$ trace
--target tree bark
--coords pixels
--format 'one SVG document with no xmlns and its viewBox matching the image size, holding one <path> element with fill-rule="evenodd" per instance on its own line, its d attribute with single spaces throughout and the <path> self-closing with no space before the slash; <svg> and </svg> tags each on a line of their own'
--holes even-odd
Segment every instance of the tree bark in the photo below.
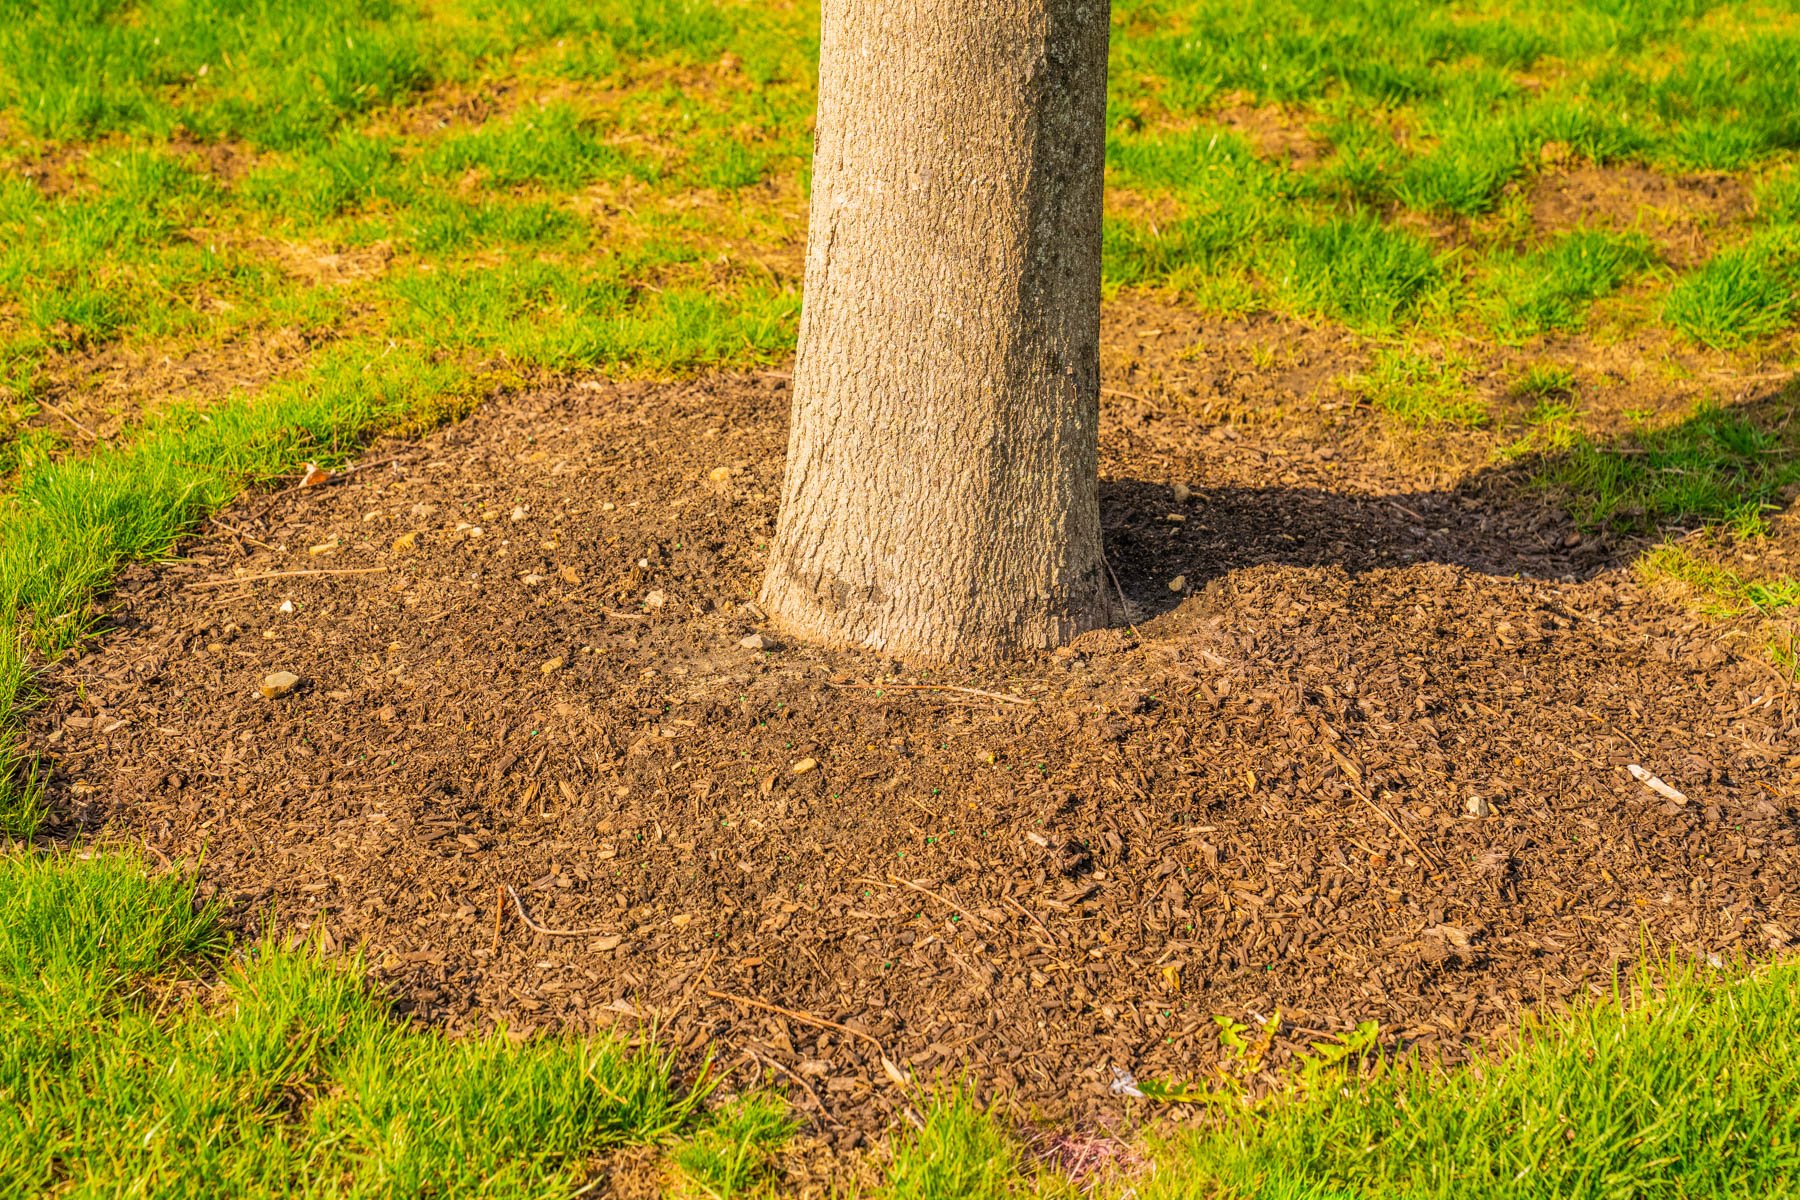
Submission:
<svg viewBox="0 0 1800 1200">
<path fill-rule="evenodd" d="M 811 221 L 790 437 L 780 520 L 761 597 L 774 622 L 796 636 L 918 659 L 995 658 L 1060 644 L 1115 614 L 1101 544 L 1097 490 L 1099 296 L 1108 0 L 824 0 Z"/>
</svg>

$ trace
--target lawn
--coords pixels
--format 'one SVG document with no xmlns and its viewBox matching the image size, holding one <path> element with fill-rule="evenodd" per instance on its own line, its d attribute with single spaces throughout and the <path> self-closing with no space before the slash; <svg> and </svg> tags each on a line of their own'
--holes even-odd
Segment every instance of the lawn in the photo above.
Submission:
<svg viewBox="0 0 1800 1200">
<path fill-rule="evenodd" d="M 793 353 L 805 232 L 817 9 L 783 0 L 311 0 L 0 0 L 0 749 L 11 768 L 0 782 L 0 1020 L 0 1186 L 24 1194 L 215 1194 L 570 1195 L 604 1168 L 653 1173 L 692 1195 L 778 1194 L 802 1135 L 776 1095 L 731 1095 L 654 1045 L 596 1038 L 452 1038 L 393 1020 L 359 972 L 277 932 L 233 944 L 193 876 L 76 842 L 43 783 L 55 765 L 19 733 L 50 669 L 89 646 L 121 568 L 160 559 L 239 494 L 349 461 L 376 437 L 428 432 L 509 391 L 599 374 L 656 381 L 780 366 Z M 1120 0 L 1114 6 L 1105 272 L 1109 305 L 1183 314 L 1206 331 L 1180 361 L 1200 362 L 1245 331 L 1258 369 L 1281 368 L 1284 330 L 1305 329 L 1339 362 L 1304 397 L 1319 412 L 1348 413 L 1399 458 L 1495 475 L 1629 549 L 1634 577 L 1742 633 L 1789 687 L 1796 676 L 1792 500 L 1800 469 L 1793 376 L 1800 301 L 1800 5 L 1624 2 L 1425 4 Z M 1793 970 L 1748 962 L 1701 974 L 1675 962 L 1447 1074 L 1385 1048 L 1238 1090 L 1230 1069 L 1161 1107 L 1145 1141 L 1107 1146 L 1145 1195 L 1742 1195 L 1794 1187 Z M 984 1114 L 944 1079 L 914 1081 L 917 1121 L 861 1160 L 853 1190 L 908 1197 L 1061 1194 L 1076 1186 L 1047 1164 L 1030 1121 Z M 1155 364 L 1116 386 L 1180 407 L 1178 374 Z M 1251 429 L 1297 418 L 1247 405 L 1212 415 Z"/>
</svg>

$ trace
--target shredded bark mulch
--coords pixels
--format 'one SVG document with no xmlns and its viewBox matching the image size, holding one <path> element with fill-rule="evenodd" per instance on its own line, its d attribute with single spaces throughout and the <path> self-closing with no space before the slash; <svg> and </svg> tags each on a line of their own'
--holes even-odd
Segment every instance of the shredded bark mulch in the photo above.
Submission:
<svg viewBox="0 0 1800 1200">
<path fill-rule="evenodd" d="M 1632 581 L 1629 547 L 1578 534 L 1505 471 L 1396 460 L 1351 428 L 1326 439 L 1211 425 L 1180 409 L 1109 396 L 1103 454 L 1105 524 L 1113 564 L 1141 619 L 1005 673 L 972 676 L 776 642 L 752 605 L 776 505 L 787 402 L 784 378 L 769 374 L 671 385 L 599 383 L 503 398 L 427 440 L 375 448 L 369 466 L 324 485 L 244 500 L 171 564 L 131 569 L 117 594 L 116 628 L 56 674 L 32 725 L 64 820 L 203 867 L 245 926 L 315 929 L 329 949 L 358 948 L 406 1012 L 452 1029 L 655 1026 L 689 1053 L 782 1086 L 844 1146 L 887 1124 L 904 1100 L 890 1075 L 962 1078 L 1075 1127 L 1117 1125 L 1131 1102 L 1110 1093 L 1115 1068 L 1164 1079 L 1204 1076 L 1219 1059 L 1213 1016 L 1282 1021 L 1278 1051 L 1373 1018 L 1392 1042 L 1453 1058 L 1530 1007 L 1601 996 L 1633 961 L 1669 953 L 1717 961 L 1778 950 L 1800 932 L 1793 692 L 1734 625 L 1700 619 Z M 258 685 L 278 670 L 301 677 L 293 693 L 267 700 Z M 1686 796 L 1668 799 L 1633 776 L 1633 764 Z"/>
</svg>

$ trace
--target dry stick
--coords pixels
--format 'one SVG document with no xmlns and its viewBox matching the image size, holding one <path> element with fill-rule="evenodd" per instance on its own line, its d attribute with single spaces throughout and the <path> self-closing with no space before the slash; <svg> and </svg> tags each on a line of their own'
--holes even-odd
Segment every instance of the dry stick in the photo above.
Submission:
<svg viewBox="0 0 1800 1200">
<path fill-rule="evenodd" d="M 936 892 L 905 879 L 889 874 L 890 883 L 908 888 L 936 900 L 957 912 L 983 928 L 991 928 L 987 922 L 959 904 Z"/>
<path fill-rule="evenodd" d="M 556 937 L 581 936 L 591 936 L 605 933 L 604 928 L 594 927 L 572 930 L 561 930 L 545 927 L 534 922 L 527 913 L 518 895 L 511 885 L 506 885 L 505 890 L 511 897 L 517 914 L 522 922 L 533 931 L 546 936 Z"/>
<path fill-rule="evenodd" d="M 1121 615 L 1126 619 L 1127 627 L 1131 632 L 1134 638 L 1141 638 L 1130 618 L 1130 607 L 1116 573 L 1110 564 L 1110 560 L 1102 548 L 1102 560 L 1113 583 L 1121 605 Z"/>
<path fill-rule="evenodd" d="M 227 586 L 269 579 L 315 576 L 340 576 L 385 573 L 390 569 L 385 566 L 367 568 L 316 569 L 277 571 L 220 579 L 198 581 L 185 585 L 189 589 L 196 589 Z"/>
<path fill-rule="evenodd" d="M 91 440 L 100 440 L 98 434 L 64 410 L 58 405 L 44 398 L 40 398 L 38 402 L 47 409 L 67 422 Z"/>
<path fill-rule="evenodd" d="M 766 1059 L 756 1053 L 753 1048 L 746 1047 L 745 1052 L 760 1065 L 767 1067 L 773 1067 L 802 1088 L 818 1108 L 821 1118 L 836 1127 L 843 1128 L 842 1123 L 832 1116 L 814 1089 L 802 1078 L 772 1057 Z"/>
<path fill-rule="evenodd" d="M 705 994 L 712 998 L 733 1002 L 781 1015 L 808 1025 L 834 1030 L 870 1042 L 885 1058 L 886 1054 L 882 1042 L 871 1034 L 803 1012 L 744 996 L 708 989 Z"/>
<path fill-rule="evenodd" d="M 853 683 L 847 684 L 833 683 L 828 686 L 842 690 L 866 690 L 871 691 L 898 690 L 938 691 L 965 694 L 1023 706 L 1035 706 L 1037 702 L 1025 697 L 1012 696 L 974 688 L 952 685 L 910 684 L 865 684 Z"/>
<path fill-rule="evenodd" d="M 1102 395 L 1106 395 L 1130 399 L 1142 403 L 1150 402 L 1144 397 L 1134 393 L 1120 389 L 1107 388 L 1103 387 L 1099 390 Z"/>
<path fill-rule="evenodd" d="M 212 524 L 241 540 L 273 552 L 279 552 L 278 548 L 215 516 L 209 516 L 208 521 Z"/>
<path fill-rule="evenodd" d="M 1009 896 L 1002 898 L 1003 902 L 1009 904 L 1030 922 L 1035 923 L 1045 936 L 1054 941 L 1054 936 L 1042 919 L 1026 909 L 1013 898 Z"/>
<path fill-rule="evenodd" d="M 1409 844 L 1434 871 L 1442 871 L 1444 867 L 1391 816 L 1364 792 L 1355 786 L 1350 784 L 1350 791 L 1373 810 Z"/>
</svg>

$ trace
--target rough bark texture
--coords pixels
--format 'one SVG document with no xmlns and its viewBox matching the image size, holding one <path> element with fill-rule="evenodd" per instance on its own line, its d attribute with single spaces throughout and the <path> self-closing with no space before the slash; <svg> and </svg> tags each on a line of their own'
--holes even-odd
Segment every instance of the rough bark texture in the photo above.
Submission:
<svg viewBox="0 0 1800 1200">
<path fill-rule="evenodd" d="M 801 637 L 927 659 L 987 658 L 1056 645 L 1110 620 L 1114 610 L 1101 548 L 1097 492 L 1099 286 L 1108 5 L 1105 0 L 824 0 L 811 226 L 784 496 L 762 601 L 776 623 Z"/>
</svg>

